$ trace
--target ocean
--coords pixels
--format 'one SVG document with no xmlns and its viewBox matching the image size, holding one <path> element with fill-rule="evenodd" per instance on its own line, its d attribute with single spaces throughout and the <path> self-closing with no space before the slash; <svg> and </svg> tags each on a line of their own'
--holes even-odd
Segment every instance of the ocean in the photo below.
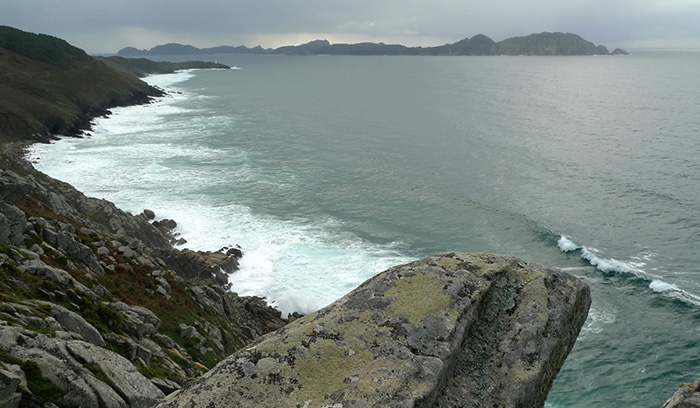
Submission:
<svg viewBox="0 0 700 408">
<path fill-rule="evenodd" d="M 35 145 L 28 155 L 39 170 L 72 184 L 89 195 L 107 199 L 133 214 L 152 208 L 159 218 L 174 218 L 187 248 L 207 251 L 238 244 L 244 250 L 240 270 L 229 276 L 234 292 L 265 297 L 285 314 L 294 311 L 309 313 L 341 297 L 368 278 L 393 265 L 447 251 L 504 253 L 564 269 L 590 284 L 593 302 L 589 317 L 548 398 L 547 407 L 660 407 L 681 383 L 700 377 L 700 246 L 700 51 L 639 51 L 623 57 L 522 57 L 199 56 L 234 66 L 233 70 L 197 70 L 147 77 L 147 81 L 171 92 L 150 105 L 114 109 L 111 117 L 98 119 L 89 138 L 67 138 L 50 145 Z"/>
</svg>

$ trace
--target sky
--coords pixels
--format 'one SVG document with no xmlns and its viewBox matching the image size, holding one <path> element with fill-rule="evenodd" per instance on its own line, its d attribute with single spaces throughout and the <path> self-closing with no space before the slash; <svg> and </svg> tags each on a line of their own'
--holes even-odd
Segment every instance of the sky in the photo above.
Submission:
<svg viewBox="0 0 700 408">
<path fill-rule="evenodd" d="M 400 43 L 409 46 L 432 46 L 450 43 L 479 34 L 484 34 L 496 41 L 546 31 L 572 32 L 598 45 L 627 48 L 700 48 L 700 0 L 348 0 L 1 0 L 0 5 L 0 25 L 7 25 L 31 32 L 48 34 L 62 38 L 92 54 L 115 53 L 123 47 L 132 46 L 141 49 L 172 42 L 194 45 L 201 48 L 221 45 L 277 47 L 284 45 L 295 45 L 317 39 L 326 39 L 333 43 L 377 42 Z"/>
</svg>

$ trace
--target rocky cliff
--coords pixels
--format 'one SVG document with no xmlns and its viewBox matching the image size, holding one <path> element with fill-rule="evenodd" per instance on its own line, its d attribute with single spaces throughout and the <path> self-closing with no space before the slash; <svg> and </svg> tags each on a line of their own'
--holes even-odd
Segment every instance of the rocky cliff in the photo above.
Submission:
<svg viewBox="0 0 700 408">
<path fill-rule="evenodd" d="M 290 324 L 226 359 L 206 374 L 167 397 L 161 408 L 221 406 L 258 407 L 536 407 L 543 405 L 553 380 L 571 348 L 587 316 L 590 300 L 588 287 L 580 281 L 560 271 L 505 256 L 449 253 L 395 267 L 376 276 L 330 306 Z"/>
<path fill-rule="evenodd" d="M 64 407 L 149 407 L 187 381 L 205 372 L 216 363 L 260 336 L 285 324 L 276 311 L 257 298 L 242 298 L 227 290 L 224 270 L 234 271 L 241 252 L 235 248 L 214 252 L 177 251 L 169 245 L 171 237 L 142 214 L 136 216 L 123 212 L 107 201 L 87 197 L 66 184 L 52 179 L 36 171 L 23 160 L 15 145 L 0 144 L 0 336 L 0 407 L 40 407 L 49 402 Z"/>
</svg>

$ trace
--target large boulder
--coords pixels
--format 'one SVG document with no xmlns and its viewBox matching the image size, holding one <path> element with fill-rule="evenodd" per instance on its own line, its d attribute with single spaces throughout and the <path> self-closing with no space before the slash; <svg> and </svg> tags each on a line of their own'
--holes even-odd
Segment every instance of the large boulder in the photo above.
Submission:
<svg viewBox="0 0 700 408">
<path fill-rule="evenodd" d="M 589 287 L 577 279 L 556 269 L 523 262 L 513 257 L 477 254 L 449 253 L 392 268 L 376 276 L 333 304 L 266 336 L 255 344 L 227 358 L 203 376 L 167 397 L 160 407 L 226 406 L 249 407 L 462 407 L 535 407 L 543 405 L 553 380 L 573 345 L 590 307 Z"/>
</svg>

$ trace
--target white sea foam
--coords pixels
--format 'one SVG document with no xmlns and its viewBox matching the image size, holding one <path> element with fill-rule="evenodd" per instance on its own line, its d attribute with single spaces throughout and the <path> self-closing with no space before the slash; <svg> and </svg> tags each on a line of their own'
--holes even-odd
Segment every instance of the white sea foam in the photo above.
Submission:
<svg viewBox="0 0 700 408">
<path fill-rule="evenodd" d="M 194 70 L 184 70 L 169 74 L 157 74 L 149 75 L 143 78 L 142 79 L 150 85 L 159 87 L 164 88 L 171 88 L 174 84 L 186 81 L 186 80 L 190 79 L 196 75 Z"/>
<path fill-rule="evenodd" d="M 669 291 L 680 291 L 680 289 L 675 285 L 670 284 L 659 280 L 652 280 L 649 285 L 649 288 L 656 292 L 660 292 L 658 293 Z"/>
<path fill-rule="evenodd" d="M 648 272 L 646 269 L 647 262 L 652 259 L 654 254 L 648 251 L 633 257 L 627 261 L 622 261 L 612 258 L 607 258 L 603 257 L 598 249 L 578 245 L 562 234 L 557 244 L 563 252 L 569 252 L 580 249 L 581 257 L 586 260 L 597 269 L 603 272 L 610 273 L 627 273 L 650 282 L 648 286 L 652 291 L 662 294 L 666 297 L 682 301 L 689 304 L 700 306 L 700 296 L 695 295 L 680 288 L 676 285 L 666 282 L 659 276 Z"/>
<path fill-rule="evenodd" d="M 579 338 L 582 339 L 589 333 L 600 333 L 605 330 L 606 327 L 615 323 L 617 312 L 611 308 L 604 308 L 599 305 L 594 304 L 589 311 L 587 319 L 581 330 Z"/>
<path fill-rule="evenodd" d="M 177 232 L 188 241 L 183 247 L 199 250 L 215 250 L 221 247 L 240 244 L 245 255 L 241 260 L 241 269 L 230 276 L 233 290 L 242 295 L 264 296 L 285 314 L 295 311 L 309 313 L 336 300 L 373 275 L 393 265 L 411 260 L 400 252 L 395 245 L 379 245 L 368 242 L 345 230 L 341 221 L 331 218 L 317 220 L 299 219 L 281 219 L 256 213 L 253 209 L 236 203 L 235 189 L 240 185 L 254 185 L 261 182 L 279 183 L 275 178 L 252 167 L 246 153 L 239 148 L 223 150 L 208 147 L 194 142 L 202 124 L 211 124 L 216 118 L 205 116 L 198 120 L 180 118 L 195 109 L 187 92 L 172 94 L 150 105 L 114 109 L 111 117 L 96 120 L 94 136 L 84 139 L 66 139 L 50 146 L 36 145 L 29 154 L 31 158 L 42 157 L 36 165 L 40 170 L 72 184 L 89 195 L 109 199 L 125 210 L 138 213 L 147 208 L 154 210 L 158 219 L 171 218 L 178 222 Z M 149 83 L 163 87 L 171 87 L 191 77 L 192 72 L 147 77 Z M 204 163 L 226 162 L 226 174 L 211 174 Z M 208 189 L 218 189 L 228 193 L 222 196 L 214 196 L 200 192 Z"/>
<path fill-rule="evenodd" d="M 559 240 L 558 241 L 558 245 L 562 252 L 569 252 L 574 251 L 580 248 L 579 246 L 578 246 L 565 236 L 561 235 Z"/>
</svg>

